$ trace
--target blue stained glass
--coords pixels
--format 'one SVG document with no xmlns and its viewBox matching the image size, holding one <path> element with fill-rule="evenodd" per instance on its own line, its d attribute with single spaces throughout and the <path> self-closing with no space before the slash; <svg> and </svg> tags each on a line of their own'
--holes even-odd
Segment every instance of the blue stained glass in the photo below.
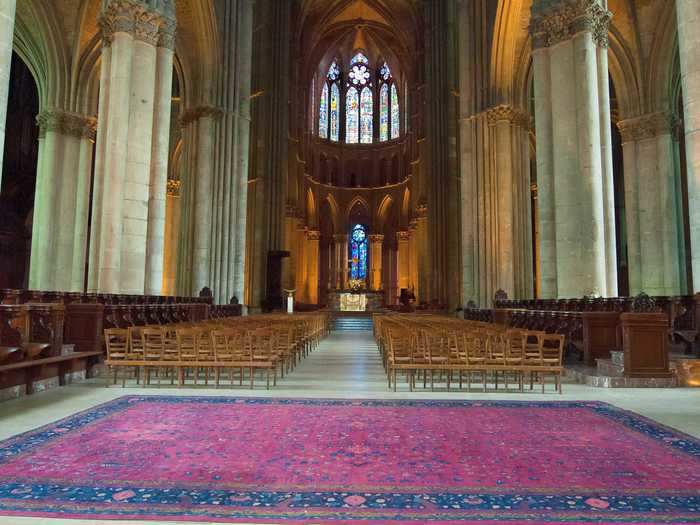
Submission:
<svg viewBox="0 0 700 525">
<path fill-rule="evenodd" d="M 368 252 L 367 247 L 367 238 L 365 226 L 357 224 L 353 228 L 351 234 L 350 256 L 351 258 L 351 270 L 350 275 L 351 279 L 365 279 L 367 274 L 367 256 Z"/>
<path fill-rule="evenodd" d="M 357 90 L 353 87 L 348 89 L 346 96 L 346 143 L 357 143 L 359 140 L 359 115 L 360 111 L 359 104 L 359 96 Z"/>
<path fill-rule="evenodd" d="M 319 137 L 324 138 L 328 138 L 328 99 L 329 95 L 328 90 L 328 85 L 324 83 L 321 96 L 319 108 Z"/>
<path fill-rule="evenodd" d="M 327 78 L 332 82 L 336 80 L 340 77 L 340 70 L 336 62 L 334 61 L 329 68 L 327 75 Z"/>
<path fill-rule="evenodd" d="M 392 84 L 391 89 L 391 138 L 394 139 L 399 137 L 400 133 L 400 115 L 399 102 L 397 90 L 395 84 Z"/>
<path fill-rule="evenodd" d="M 383 84 L 380 90 L 380 101 L 379 132 L 379 141 L 387 141 L 389 137 L 389 89 L 387 84 Z"/>
<path fill-rule="evenodd" d="M 337 83 L 331 85 L 330 108 L 330 140 L 335 141 L 339 141 L 339 118 L 340 96 L 339 89 Z"/>
</svg>

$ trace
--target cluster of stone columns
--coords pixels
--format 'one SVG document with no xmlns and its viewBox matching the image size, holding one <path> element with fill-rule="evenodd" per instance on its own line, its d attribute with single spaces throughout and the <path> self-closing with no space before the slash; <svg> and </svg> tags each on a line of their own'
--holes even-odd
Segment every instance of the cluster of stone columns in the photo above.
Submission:
<svg viewBox="0 0 700 525">
<path fill-rule="evenodd" d="M 465 300 L 488 306 L 496 290 L 502 289 L 511 297 L 530 297 L 533 292 L 533 280 L 529 153 L 528 133 L 531 121 L 527 114 L 509 105 L 500 105 L 461 119 L 461 141 L 462 167 L 469 176 L 462 176 L 462 189 L 463 292 Z"/>
<path fill-rule="evenodd" d="M 172 6 L 165 11 L 151 9 L 149 5 L 133 0 L 111 0 L 104 2 L 100 20 L 103 36 L 93 209 L 90 250 L 89 291 L 141 294 L 145 292 L 159 294 L 162 289 L 166 190 L 175 23 Z"/>
<path fill-rule="evenodd" d="M 700 22 L 700 3 L 696 0 L 676 0 L 676 8 L 678 20 L 678 36 L 683 97 L 688 189 L 688 204 L 692 263 L 693 287 L 692 292 L 696 293 L 700 291 L 700 54 L 698 50 L 700 43 L 700 34 L 697 29 Z"/>
<path fill-rule="evenodd" d="M 592 295 L 617 296 L 616 255 L 607 50 L 609 25 L 612 15 L 596 0 L 535 0 L 532 7 L 531 32 L 533 40 L 534 93 L 537 136 L 537 174 L 539 215 L 541 296 L 547 298 Z"/>
<path fill-rule="evenodd" d="M 671 115 L 664 113 L 654 113 L 618 122 L 623 142 L 625 193 L 625 211 L 630 294 L 634 295 L 643 292 L 653 295 L 678 295 L 681 291 L 681 270 L 680 247 L 683 245 L 679 225 L 680 188 L 674 167 L 674 138 L 676 123 Z"/>
<path fill-rule="evenodd" d="M 40 129 L 36 187 L 34 210 L 29 280 L 29 287 L 33 289 L 71 291 L 82 291 L 84 287 L 84 276 L 87 240 L 90 179 L 96 123 L 94 118 L 59 110 L 54 109 L 41 112 L 37 117 L 37 123 Z"/>
</svg>

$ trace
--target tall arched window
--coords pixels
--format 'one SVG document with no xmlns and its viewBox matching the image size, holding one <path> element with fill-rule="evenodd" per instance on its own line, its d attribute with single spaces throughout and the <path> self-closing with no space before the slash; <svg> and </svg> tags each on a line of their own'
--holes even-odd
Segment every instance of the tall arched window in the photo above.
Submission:
<svg viewBox="0 0 700 525">
<path fill-rule="evenodd" d="M 383 84 L 380 90 L 380 100 L 379 104 L 380 108 L 379 125 L 379 141 L 387 141 L 389 137 L 389 89 L 387 84 Z"/>
<path fill-rule="evenodd" d="M 337 82 L 331 85 L 330 108 L 330 139 L 333 141 L 339 141 L 340 116 L 339 114 L 340 102 L 340 94 Z"/>
<path fill-rule="evenodd" d="M 329 68 L 325 82 L 321 89 L 319 102 L 318 129 L 319 137 L 338 142 L 341 125 L 345 130 L 345 142 L 349 144 L 371 144 L 374 140 L 375 110 L 379 112 L 377 120 L 379 125 L 378 138 L 380 142 L 398 138 L 400 134 L 400 102 L 395 80 L 387 63 L 383 62 L 379 69 L 370 69 L 369 58 L 361 51 L 357 51 L 350 62 L 345 82 L 346 92 L 341 93 L 341 71 L 335 60 Z M 375 92 L 374 81 L 378 82 L 378 91 Z M 345 109 L 344 114 L 340 111 L 341 107 Z M 375 106 L 375 97 L 379 100 Z"/>
<path fill-rule="evenodd" d="M 346 94 L 346 143 L 357 143 L 359 139 L 359 96 L 356 87 L 350 87 Z"/>
<path fill-rule="evenodd" d="M 373 99 L 372 92 L 369 87 L 365 87 L 362 91 L 361 96 L 361 124 L 360 143 L 372 143 L 373 135 Z"/>
<path fill-rule="evenodd" d="M 338 142 L 340 91 L 339 92 L 340 70 L 336 62 L 337 61 L 333 61 L 328 70 L 322 89 L 319 104 L 319 138 L 329 138 L 329 126 L 330 128 L 330 139 Z M 329 94 L 329 85 L 330 87 L 330 97 Z"/>
<path fill-rule="evenodd" d="M 328 101 L 329 95 L 328 90 L 328 86 L 325 82 L 322 89 L 320 102 L 319 107 L 319 138 L 328 138 Z"/>
<path fill-rule="evenodd" d="M 391 87 L 391 138 L 394 139 L 398 138 L 400 134 L 400 120 L 399 99 L 395 83 L 393 83 Z"/>
<path fill-rule="evenodd" d="M 359 224 L 355 224 L 351 231 L 351 240 L 349 248 L 350 252 L 349 254 L 351 263 L 350 279 L 365 279 L 367 275 L 367 257 L 368 253 L 367 244 L 367 234 L 365 226 Z"/>
</svg>

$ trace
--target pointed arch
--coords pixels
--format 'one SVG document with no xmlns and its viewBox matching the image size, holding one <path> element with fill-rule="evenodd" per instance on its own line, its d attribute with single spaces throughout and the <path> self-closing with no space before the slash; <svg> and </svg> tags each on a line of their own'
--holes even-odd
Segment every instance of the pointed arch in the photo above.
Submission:
<svg viewBox="0 0 700 525">
<path fill-rule="evenodd" d="M 390 213 L 391 213 L 394 201 L 394 199 L 388 194 L 383 197 L 383 198 L 378 208 L 377 213 L 377 223 L 376 231 L 383 232 L 385 226 Z"/>
<path fill-rule="evenodd" d="M 341 226 L 339 222 L 340 218 L 339 207 L 337 202 L 332 194 L 328 193 L 326 197 L 329 207 L 331 211 L 331 218 L 333 226 L 333 233 L 341 233 Z"/>
<path fill-rule="evenodd" d="M 346 212 L 346 217 L 348 224 L 353 215 L 360 215 L 368 219 L 371 217 L 370 209 L 371 208 L 368 202 L 363 196 L 359 195 L 355 195 L 348 205 Z M 358 213 L 352 213 L 356 211 L 356 209 Z"/>
<path fill-rule="evenodd" d="M 307 188 L 306 209 L 306 214 L 307 224 L 311 227 L 317 227 L 318 223 L 316 200 L 312 191 L 311 188 Z"/>
</svg>

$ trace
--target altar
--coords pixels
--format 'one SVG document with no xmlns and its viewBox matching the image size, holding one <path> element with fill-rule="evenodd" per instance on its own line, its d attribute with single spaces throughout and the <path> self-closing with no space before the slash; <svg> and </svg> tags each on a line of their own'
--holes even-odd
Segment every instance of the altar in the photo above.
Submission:
<svg viewBox="0 0 700 525">
<path fill-rule="evenodd" d="M 354 292 L 337 290 L 328 293 L 328 305 L 329 309 L 337 311 L 359 312 L 370 311 L 375 311 L 382 308 L 384 294 L 380 291 L 370 291 Z"/>
</svg>

